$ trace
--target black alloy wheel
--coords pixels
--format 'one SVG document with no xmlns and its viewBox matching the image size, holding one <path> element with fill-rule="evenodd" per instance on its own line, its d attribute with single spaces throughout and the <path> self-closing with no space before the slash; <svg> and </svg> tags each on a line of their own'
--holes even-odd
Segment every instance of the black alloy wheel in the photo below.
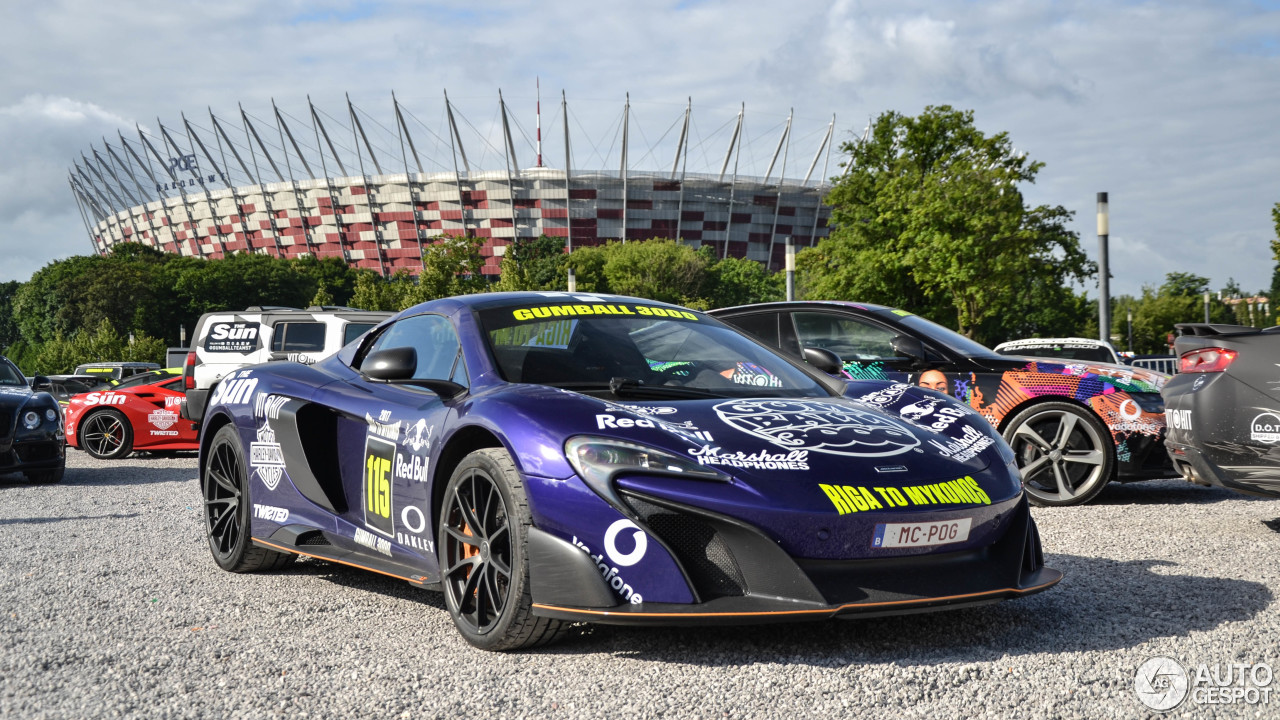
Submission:
<svg viewBox="0 0 1280 720">
<path fill-rule="evenodd" d="M 457 628 L 467 641 L 477 647 L 490 650 L 512 650 L 544 644 L 559 636 L 565 623 L 532 615 L 526 554 L 527 530 L 532 523 L 521 478 L 509 456 L 502 449 L 482 449 L 468 455 L 455 470 L 445 490 L 438 539 L 438 552 L 446 604 Z"/>
<path fill-rule="evenodd" d="M 81 422 L 77 438 L 81 448 L 91 456 L 100 459 L 116 459 L 126 457 L 132 450 L 133 431 L 127 419 L 122 413 L 115 410 L 102 410 L 92 414 Z"/>
<path fill-rule="evenodd" d="M 1111 435 L 1097 418 L 1086 408 L 1068 402 L 1047 402 L 1034 405 L 1020 412 L 1009 421 L 1003 435 L 1014 451 L 1028 497 L 1033 504 L 1044 506 L 1066 506 L 1083 504 L 1097 496 L 1112 478 L 1115 459 L 1115 449 Z"/>
<path fill-rule="evenodd" d="M 213 438 L 202 473 L 201 481 L 205 510 L 204 514 L 209 545 L 215 561 L 222 569 L 233 572 L 248 572 L 280 568 L 292 561 L 295 556 L 255 546 L 251 538 L 251 506 L 248 473 L 237 429 L 230 424 L 221 428 Z"/>
</svg>

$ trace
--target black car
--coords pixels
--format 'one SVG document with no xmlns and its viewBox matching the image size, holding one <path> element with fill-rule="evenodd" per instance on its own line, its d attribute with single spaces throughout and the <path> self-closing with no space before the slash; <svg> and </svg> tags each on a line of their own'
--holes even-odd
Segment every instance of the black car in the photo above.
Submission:
<svg viewBox="0 0 1280 720">
<path fill-rule="evenodd" d="M 1176 325 L 1181 333 L 1175 344 L 1181 371 L 1163 388 L 1168 429 L 1165 443 L 1175 467 L 1185 478 L 1203 484 L 1215 485 L 1250 494 L 1280 497 L 1280 367 L 1280 326 L 1262 329 L 1241 326 L 1197 323 Z"/>
<path fill-rule="evenodd" d="M 794 356 L 803 357 L 820 369 L 845 375 L 849 379 L 882 379 L 926 387 L 963 401 L 998 429 L 1014 450 L 1030 499 L 1040 505 L 1076 505 L 1092 499 L 1111 480 L 1130 481 L 1175 475 L 1163 447 L 1165 424 L 1160 390 L 1167 378 L 1163 374 L 1112 364 L 998 355 L 979 343 L 907 311 L 869 304 L 812 301 L 750 305 L 716 310 L 710 314 Z M 921 417 L 930 417 L 929 408 L 920 407 Z M 759 375 L 743 379 L 760 383 Z"/>
<path fill-rule="evenodd" d="M 65 438 L 60 410 L 56 399 L 46 391 L 50 386 L 48 379 L 38 375 L 30 385 L 19 368 L 6 358 L 0 355 L 0 474 L 21 473 L 31 482 L 52 483 L 62 480 L 65 462 Z"/>
</svg>

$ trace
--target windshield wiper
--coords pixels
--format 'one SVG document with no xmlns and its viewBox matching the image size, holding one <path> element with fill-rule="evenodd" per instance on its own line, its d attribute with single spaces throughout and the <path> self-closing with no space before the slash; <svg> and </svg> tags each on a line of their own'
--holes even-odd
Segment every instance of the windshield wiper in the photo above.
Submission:
<svg viewBox="0 0 1280 720">
<path fill-rule="evenodd" d="M 721 398 L 726 396 L 706 390 L 681 386 L 647 385 L 633 378 L 615 377 L 609 381 L 609 389 L 615 396 L 622 397 L 686 398 Z"/>
</svg>

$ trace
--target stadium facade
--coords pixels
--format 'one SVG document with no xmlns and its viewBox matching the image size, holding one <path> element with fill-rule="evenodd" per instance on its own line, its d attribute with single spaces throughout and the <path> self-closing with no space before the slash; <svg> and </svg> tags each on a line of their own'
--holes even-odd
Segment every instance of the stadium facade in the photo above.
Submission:
<svg viewBox="0 0 1280 720">
<path fill-rule="evenodd" d="M 573 170 L 568 106 L 562 95 L 563 165 L 560 169 L 543 166 L 540 102 L 534 166 L 520 167 L 507 106 L 499 93 L 501 152 L 482 138 L 480 143 L 497 169 L 483 169 L 469 160 L 455 109 L 445 95 L 441 132 L 406 121 L 407 109 L 393 97 L 393 120 L 385 125 L 347 101 L 345 119 L 335 119 L 308 101 L 308 120 L 300 120 L 272 105 L 273 121 L 267 122 L 240 109 L 236 121 L 209 114 L 207 126 L 182 117 L 181 123 L 119 135 L 117 144 L 105 140 L 74 163 L 68 180 L 96 252 L 105 253 L 116 243 L 135 242 L 183 255 L 216 258 L 235 251 L 268 253 L 283 257 L 341 257 L 352 265 L 388 274 L 403 269 L 416 275 L 422 267 L 422 249 L 441 236 L 472 236 L 484 239 L 485 274 L 496 274 L 504 247 L 516 238 L 561 237 L 569 249 L 611 241 L 657 237 L 679 238 L 692 246 L 711 245 L 719 256 L 747 257 L 781 268 L 786 238 L 803 247 L 826 235 L 829 209 L 824 203 L 835 118 L 827 128 L 802 179 L 784 179 L 788 155 L 801 154 L 791 143 L 792 118 L 788 117 L 763 177 L 739 175 L 744 112 L 737 114 L 719 172 L 688 173 L 691 104 L 673 124 L 680 134 L 670 168 L 642 170 L 628 164 L 630 103 L 625 104 L 620 123 L 621 146 L 617 170 Z"/>
</svg>

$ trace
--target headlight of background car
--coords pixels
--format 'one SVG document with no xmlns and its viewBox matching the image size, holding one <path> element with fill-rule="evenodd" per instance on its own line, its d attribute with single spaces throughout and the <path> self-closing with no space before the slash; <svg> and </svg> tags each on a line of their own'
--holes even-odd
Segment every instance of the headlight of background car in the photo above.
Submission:
<svg viewBox="0 0 1280 720">
<path fill-rule="evenodd" d="M 714 468 L 702 466 L 693 461 L 663 451 L 632 443 L 606 438 L 583 436 L 576 436 L 567 441 L 565 447 L 566 456 L 578 475 L 590 486 L 607 499 L 619 502 L 610 482 L 615 475 L 629 471 L 641 473 L 683 477 L 702 480 L 730 482 L 729 476 Z"/>
<path fill-rule="evenodd" d="M 34 411 L 26 411 L 23 416 L 23 424 L 26 429 L 35 429 L 40 425 L 41 421 L 40 414 Z"/>
</svg>

